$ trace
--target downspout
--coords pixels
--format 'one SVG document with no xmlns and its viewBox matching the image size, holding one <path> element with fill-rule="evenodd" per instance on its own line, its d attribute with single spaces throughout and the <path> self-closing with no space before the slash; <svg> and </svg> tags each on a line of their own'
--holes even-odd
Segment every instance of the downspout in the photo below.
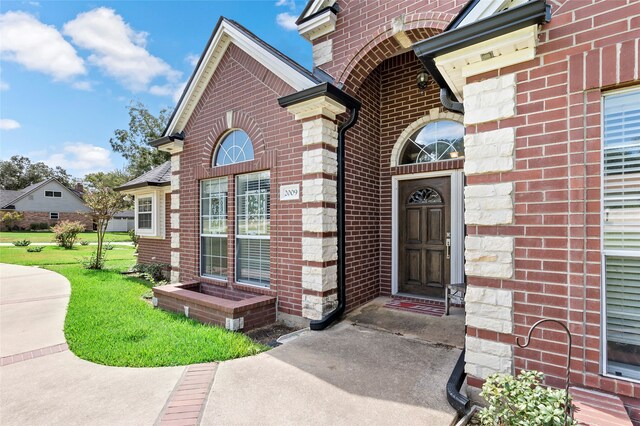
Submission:
<svg viewBox="0 0 640 426">
<path fill-rule="evenodd" d="M 338 133 L 337 162 L 337 239 L 338 248 L 337 271 L 337 299 L 338 303 L 335 309 L 319 320 L 312 320 L 310 323 L 310 330 L 323 330 L 341 317 L 345 310 L 346 302 L 346 232 L 345 225 L 346 221 L 345 172 L 345 134 L 357 121 L 361 105 L 357 103 L 351 107 L 351 113 L 349 119 L 344 123 L 339 126 Z"/>
</svg>

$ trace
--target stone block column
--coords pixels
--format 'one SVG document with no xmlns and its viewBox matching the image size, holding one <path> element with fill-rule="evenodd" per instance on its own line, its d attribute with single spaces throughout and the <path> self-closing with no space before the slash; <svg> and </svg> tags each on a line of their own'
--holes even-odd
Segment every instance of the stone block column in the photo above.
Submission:
<svg viewBox="0 0 640 426">
<path fill-rule="evenodd" d="M 171 274 L 170 279 L 171 283 L 176 283 L 180 282 L 180 215 L 179 211 L 180 207 L 180 154 L 173 154 L 171 157 L 171 193 L 170 216 L 170 223 L 169 236 L 171 240 Z"/>
<path fill-rule="evenodd" d="M 302 159 L 302 258 L 304 262 L 302 269 L 302 316 L 312 320 L 319 320 L 337 306 L 337 261 L 338 257 L 337 238 L 337 154 L 338 136 L 336 116 L 346 111 L 344 106 L 327 96 L 320 96 L 286 107 L 302 124 L 302 144 L 304 148 Z"/>
<path fill-rule="evenodd" d="M 495 121 L 515 116 L 516 82 L 514 73 L 464 85 L 465 126 Z M 512 171 L 515 165 L 515 127 L 506 127 L 495 130 L 466 134 L 465 139 L 465 175 L 471 177 L 476 175 L 493 174 Z M 514 273 L 514 237 L 499 232 L 498 236 L 490 235 L 472 235 L 465 238 L 465 272 L 467 276 L 499 280 L 512 278 Z M 473 184 L 473 179 L 468 179 L 472 182 L 465 187 L 465 224 L 471 226 L 497 226 L 514 224 L 514 183 L 502 181 L 490 184 Z M 480 330 L 509 334 L 513 332 L 513 291 L 492 287 L 484 287 L 469 285 L 465 301 L 467 326 Z M 465 371 L 476 378 L 485 379 L 492 373 L 511 373 L 513 366 L 513 348 L 509 344 L 468 335 L 466 339 Z"/>
</svg>

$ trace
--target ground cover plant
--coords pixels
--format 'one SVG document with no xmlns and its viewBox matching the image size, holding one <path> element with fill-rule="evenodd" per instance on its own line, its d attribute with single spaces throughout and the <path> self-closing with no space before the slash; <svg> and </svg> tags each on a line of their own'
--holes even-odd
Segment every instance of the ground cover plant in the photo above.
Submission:
<svg viewBox="0 0 640 426">
<path fill-rule="evenodd" d="M 0 232 L 0 243 L 10 243 L 17 240 L 25 239 L 29 240 L 33 243 L 51 243 L 55 242 L 53 233 L 49 231 L 45 232 L 27 231 L 22 231 L 18 232 Z M 110 242 L 131 242 L 131 238 L 127 232 L 106 232 L 105 241 Z M 97 243 L 97 233 L 93 231 L 91 232 L 83 232 L 78 234 L 78 238 L 89 243 Z"/>
<path fill-rule="evenodd" d="M 72 291 L 64 328 L 66 338 L 71 350 L 79 357 L 96 363 L 115 366 L 144 367 L 167 366 L 226 360 L 256 354 L 268 348 L 254 342 L 243 334 L 231 332 L 218 327 L 207 326 L 180 315 L 155 309 L 141 297 L 150 289 L 152 284 L 139 278 L 121 274 L 134 265 L 134 248 L 129 246 L 116 246 L 107 254 L 104 270 L 90 270 L 83 268 L 78 259 L 91 254 L 93 248 L 78 246 L 71 250 L 65 250 L 56 246 L 48 246 L 40 253 L 27 253 L 25 248 L 11 247 L 0 247 L 0 262 L 40 266 L 62 274 L 70 281 Z"/>
</svg>

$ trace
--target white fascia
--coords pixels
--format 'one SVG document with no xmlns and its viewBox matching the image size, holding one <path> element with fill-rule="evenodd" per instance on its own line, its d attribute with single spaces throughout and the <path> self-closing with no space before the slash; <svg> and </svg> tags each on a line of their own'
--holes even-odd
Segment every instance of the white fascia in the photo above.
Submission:
<svg viewBox="0 0 640 426">
<path fill-rule="evenodd" d="M 327 9 L 326 11 L 319 15 L 298 25 L 298 31 L 300 35 L 310 41 L 312 41 L 320 37 L 335 31 L 337 17 L 333 10 Z"/>
<path fill-rule="evenodd" d="M 525 3 L 530 0 L 480 0 L 458 25 L 457 28 L 465 26 L 504 10 L 512 8 Z"/>
<path fill-rule="evenodd" d="M 234 44 L 263 65 L 298 92 L 317 85 L 315 81 L 292 67 L 280 58 L 256 42 L 226 20 L 222 21 L 199 66 L 196 71 L 190 85 L 186 88 L 184 99 L 177 105 L 177 110 L 164 135 L 170 135 L 183 130 L 188 120 L 209 83 L 230 43 Z"/>
</svg>

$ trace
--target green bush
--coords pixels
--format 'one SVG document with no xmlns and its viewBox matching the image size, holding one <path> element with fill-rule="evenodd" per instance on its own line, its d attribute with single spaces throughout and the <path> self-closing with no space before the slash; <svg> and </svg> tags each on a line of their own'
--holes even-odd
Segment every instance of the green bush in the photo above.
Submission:
<svg viewBox="0 0 640 426">
<path fill-rule="evenodd" d="M 17 247 L 25 247 L 30 245 L 32 241 L 28 240 L 24 239 L 25 240 L 19 240 L 12 242 L 13 245 Z"/>
<path fill-rule="evenodd" d="M 66 249 L 72 249 L 78 237 L 78 234 L 84 231 L 85 229 L 84 225 L 78 221 L 61 221 L 51 228 L 51 229 L 54 234 L 55 241 L 59 244 L 58 245 Z"/>
<path fill-rule="evenodd" d="M 27 248 L 27 252 L 41 252 L 44 248 L 44 246 L 32 246 Z"/>
<path fill-rule="evenodd" d="M 32 223 L 29 225 L 29 229 L 32 231 L 47 230 L 49 229 L 49 224 L 44 222 L 39 222 L 41 223 Z"/>
<path fill-rule="evenodd" d="M 137 247 L 138 245 L 139 240 L 139 236 L 135 234 L 135 229 L 132 229 L 128 231 L 129 236 L 134 245 L 134 247 Z"/>
<path fill-rule="evenodd" d="M 482 409 L 478 415 L 482 425 L 501 426 L 564 426 L 566 394 L 565 390 L 549 388 L 541 385 L 543 374 L 539 372 L 523 370 L 516 378 L 511 375 L 495 374 L 489 376 L 483 386 L 480 395 L 487 401 L 488 406 Z M 567 425 L 574 425 L 578 423 L 567 416 Z"/>
<path fill-rule="evenodd" d="M 165 263 L 153 263 L 149 264 L 136 264 L 133 269 L 134 271 L 146 276 L 144 277 L 154 284 L 158 284 L 166 282 L 166 272 L 169 268 L 169 265 Z"/>
<path fill-rule="evenodd" d="M 109 242 L 105 244 L 103 248 L 105 250 L 113 250 L 114 248 L 114 246 Z"/>
<path fill-rule="evenodd" d="M 15 211 L 10 212 L 6 212 L 1 216 L 0 221 L 4 226 L 6 230 L 11 231 L 19 228 L 18 224 L 24 217 L 23 213 Z"/>
<path fill-rule="evenodd" d="M 89 245 L 89 241 L 83 240 L 81 240 L 79 241 L 80 245 L 85 246 Z"/>
</svg>

